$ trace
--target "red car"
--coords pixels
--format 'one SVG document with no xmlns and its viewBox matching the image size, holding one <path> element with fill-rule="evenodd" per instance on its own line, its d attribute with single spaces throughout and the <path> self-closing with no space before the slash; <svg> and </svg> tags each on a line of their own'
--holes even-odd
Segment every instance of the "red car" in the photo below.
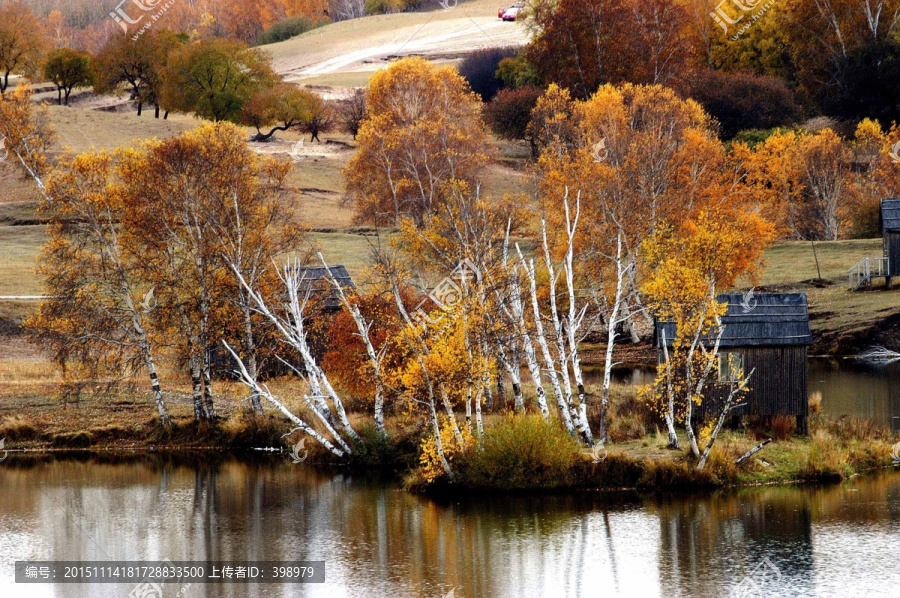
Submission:
<svg viewBox="0 0 900 598">
<path fill-rule="evenodd" d="M 507 8 L 502 8 L 498 10 L 498 18 L 499 18 L 505 21 L 512 21 L 516 20 L 517 15 L 525 6 L 525 2 L 518 2 Z"/>
</svg>

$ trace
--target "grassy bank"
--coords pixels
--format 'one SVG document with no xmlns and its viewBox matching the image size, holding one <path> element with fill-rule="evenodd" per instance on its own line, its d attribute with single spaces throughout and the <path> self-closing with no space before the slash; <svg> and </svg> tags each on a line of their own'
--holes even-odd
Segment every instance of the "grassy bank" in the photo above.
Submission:
<svg viewBox="0 0 900 598">
<path fill-rule="evenodd" d="M 538 415 L 514 416 L 508 413 L 486 414 L 484 442 L 479 449 L 473 438 L 463 450 L 451 446 L 447 451 L 455 474 L 452 481 L 422 458 L 430 439 L 428 428 L 397 414 L 387 418 L 388 438 L 378 436 L 367 417 L 357 413 L 350 416 L 362 437 L 345 465 L 380 469 L 402 477 L 410 490 L 440 493 L 478 491 L 564 491 L 594 489 L 690 490 L 729 486 L 809 482 L 837 481 L 891 465 L 891 434 L 864 421 L 845 418 L 834 420 L 817 414 L 810 418 L 810 437 L 795 436 L 787 419 L 776 419 L 767 426 L 747 418 L 744 429 L 722 431 L 705 471 L 698 472 L 685 437 L 680 438 L 681 450 L 668 449 L 664 432 L 639 421 L 630 392 L 615 395 L 614 440 L 602 450 L 591 452 L 578 446 L 556 421 L 547 424 Z M 49 400 L 37 393 L 25 392 L 15 399 L 7 397 L 0 412 L 0 438 L 6 438 L 6 450 L 35 453 L 61 451 L 132 452 L 175 451 L 213 448 L 236 454 L 248 454 L 257 447 L 289 448 L 301 439 L 300 433 L 283 439 L 292 426 L 274 411 L 258 417 L 247 413 L 238 394 L 223 394 L 216 401 L 222 419 L 214 424 L 196 425 L 187 400 L 171 400 L 169 405 L 175 427 L 163 430 L 144 394 L 126 390 L 114 393 L 88 393 L 75 404 Z M 336 460 L 312 441 L 305 442 L 310 464 L 332 464 Z M 751 458 L 736 466 L 734 461 L 762 440 L 770 437 L 774 440 Z M 296 403 L 291 407 L 301 414 L 304 408 Z"/>
<path fill-rule="evenodd" d="M 813 418 L 810 437 L 790 436 L 776 440 L 738 466 L 734 462 L 773 430 L 755 429 L 723 432 L 704 470 L 697 472 L 696 461 L 687 449 L 687 438 L 680 437 L 681 449 L 668 449 L 666 436 L 655 432 L 635 441 L 609 445 L 602 451 L 579 450 L 553 423 L 540 435 L 533 432 L 545 425 L 535 416 L 512 418 L 487 431 L 483 449 L 471 449 L 453 459 L 457 470 L 453 480 L 442 477 L 430 482 L 419 468 L 405 478 L 406 487 L 414 490 L 440 492 L 450 490 L 511 491 L 593 489 L 692 490 L 722 487 L 793 483 L 834 482 L 891 466 L 892 462 L 889 434 L 856 420 L 831 420 L 818 416 Z"/>
</svg>

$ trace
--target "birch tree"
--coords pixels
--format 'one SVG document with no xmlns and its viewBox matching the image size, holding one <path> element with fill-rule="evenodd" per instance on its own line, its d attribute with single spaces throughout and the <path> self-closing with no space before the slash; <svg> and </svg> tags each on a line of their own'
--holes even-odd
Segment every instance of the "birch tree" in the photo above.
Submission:
<svg viewBox="0 0 900 598">
<path fill-rule="evenodd" d="M 302 360 L 303 370 L 294 367 L 289 359 L 280 359 L 308 382 L 310 393 L 304 395 L 304 400 L 343 453 L 352 454 L 351 442 L 359 440 L 359 436 L 350 422 L 342 400 L 331 383 L 327 374 L 319 365 L 309 346 L 306 309 L 308 304 L 311 288 L 306 279 L 305 269 L 296 261 L 279 269 L 279 278 L 283 286 L 283 299 L 278 309 L 272 308 L 259 290 L 251 287 L 236 268 L 234 272 L 259 313 L 271 323 L 279 333 L 279 338 Z M 286 411 L 268 389 L 259 383 L 246 367 L 243 360 L 233 350 L 229 350 L 239 363 L 239 374 L 243 383 L 265 398 L 284 413 Z M 312 435 L 320 443 L 322 438 Z M 330 449 L 337 457 L 342 455 Z M 304 431 L 310 432 L 301 426 Z"/>
<path fill-rule="evenodd" d="M 147 318 L 154 307 L 153 290 L 144 285 L 139 275 L 140 256 L 130 251 L 119 230 L 124 211 L 124 198 L 116 184 L 116 162 L 108 153 L 86 153 L 60 164 L 47 184 L 47 199 L 40 208 L 50 219 L 50 241 L 42 248 L 41 272 L 46 278 L 49 296 L 26 324 L 41 345 L 52 352 L 57 363 L 74 361 L 85 367 L 89 374 L 105 373 L 117 377 L 124 369 L 128 374 L 144 367 L 148 374 L 160 421 L 166 428 L 171 426 L 157 372 L 155 349 L 148 328 Z"/>
<path fill-rule="evenodd" d="M 645 281 L 644 288 L 658 318 L 671 325 L 663 325 L 662 334 L 674 327 L 675 333 L 671 340 L 662 338 L 666 361 L 659 366 L 656 397 L 669 425 L 670 445 L 674 445 L 670 422 L 676 410 L 681 414 L 692 454 L 700 460 L 701 454 L 693 420 L 693 408 L 704 402 L 713 371 L 719 364 L 719 348 L 725 328 L 722 319 L 728 307 L 718 299 L 719 289 L 728 288 L 741 275 L 755 276 L 766 243 L 772 238 L 772 226 L 754 214 L 738 211 L 726 213 L 701 213 L 695 221 L 689 221 L 681 230 L 665 225 L 643 245 L 653 272 Z M 740 378 L 731 389 L 728 400 L 719 416 L 733 408 L 735 398 L 746 386 L 746 381 Z M 722 428 L 719 424 L 714 430 L 715 435 Z"/>
</svg>

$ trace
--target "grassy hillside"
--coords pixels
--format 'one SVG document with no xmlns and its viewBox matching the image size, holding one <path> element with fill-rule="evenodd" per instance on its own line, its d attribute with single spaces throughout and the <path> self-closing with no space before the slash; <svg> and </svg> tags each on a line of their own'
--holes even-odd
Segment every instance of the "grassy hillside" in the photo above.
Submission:
<svg viewBox="0 0 900 598">
<path fill-rule="evenodd" d="M 882 252 L 882 239 L 870 239 L 815 243 L 816 255 L 810 242 L 789 242 L 776 244 L 765 253 L 765 269 L 759 281 L 759 291 L 802 291 L 808 294 L 813 331 L 816 341 L 811 353 L 851 353 L 878 344 L 900 350 L 900 288 L 889 292 L 883 288 L 883 278 L 874 289 L 852 292 L 848 289 L 847 271 L 864 257 L 880 256 Z M 817 282 L 816 253 L 822 280 Z"/>
</svg>

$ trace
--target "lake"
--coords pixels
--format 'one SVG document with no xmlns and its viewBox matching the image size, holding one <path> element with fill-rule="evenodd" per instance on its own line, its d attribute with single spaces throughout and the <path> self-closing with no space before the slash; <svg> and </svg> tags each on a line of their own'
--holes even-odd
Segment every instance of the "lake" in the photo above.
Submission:
<svg viewBox="0 0 900 598">
<path fill-rule="evenodd" d="M 161 456 L 120 463 L 66 460 L 24 464 L 15 454 L 0 466 L 0 596 L 126 597 L 135 584 L 24 585 L 12 583 L 14 560 L 325 560 L 327 583 L 303 585 L 191 585 L 184 597 L 279 596 L 392 596 L 459 597 L 596 596 L 725 596 L 739 587 L 755 589 L 759 596 L 900 596 L 900 473 L 891 472 L 830 487 L 775 487 L 737 490 L 690 497 L 588 492 L 559 496 L 486 497 L 444 501 L 408 494 L 390 482 L 295 464 L 281 454 L 250 462 L 207 454 L 179 459 Z"/>
<path fill-rule="evenodd" d="M 0 465 L 0 597 L 129 598 L 136 584 L 23 585 L 13 583 L 15 560 L 130 561 L 325 561 L 325 584 L 296 585 L 219 585 L 163 586 L 164 593 L 143 598 L 197 598 L 321 596 L 464 597 L 627 596 L 900 596 L 900 472 L 890 471 L 832 486 L 750 488 L 690 496 L 642 494 L 630 492 L 575 492 L 564 495 L 481 497 L 438 501 L 402 491 L 395 481 L 293 463 L 284 455 L 248 455 L 244 460 L 211 452 L 178 456 L 154 454 L 36 460 L 12 453 Z M 884 366 L 816 359 L 810 361 L 810 394 L 820 396 L 823 412 L 869 418 L 898 429 L 900 364 Z M 616 370 L 617 384 L 641 384 L 653 380 L 652 370 Z"/>
<path fill-rule="evenodd" d="M 810 358 L 808 362 L 808 390 L 810 398 L 819 401 L 823 413 L 833 417 L 847 415 L 862 419 L 870 419 L 880 426 L 890 426 L 893 433 L 900 433 L 900 361 L 889 363 L 866 362 L 852 359 L 834 358 Z M 656 375 L 655 369 L 646 367 L 618 367 L 613 370 L 613 384 L 624 385 L 644 385 L 653 383 Z M 585 380 L 589 385 L 602 385 L 602 369 L 592 369 L 585 372 Z"/>
</svg>

